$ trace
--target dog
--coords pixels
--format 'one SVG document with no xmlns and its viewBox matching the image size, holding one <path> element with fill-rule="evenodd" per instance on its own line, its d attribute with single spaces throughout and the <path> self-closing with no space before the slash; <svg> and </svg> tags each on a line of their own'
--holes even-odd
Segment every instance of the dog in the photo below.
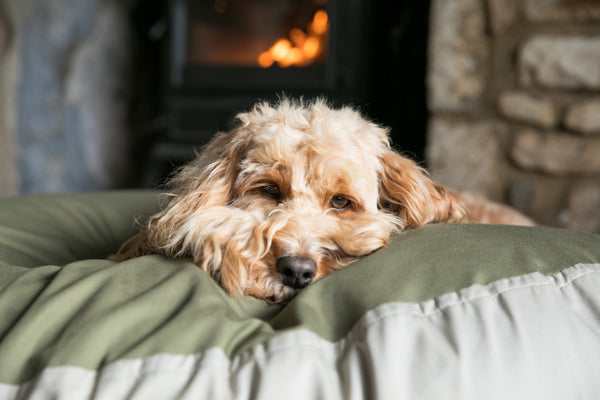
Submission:
<svg viewBox="0 0 600 400">
<path fill-rule="evenodd" d="M 118 261 L 149 254 L 158 254 L 174 258 L 190 258 L 232 295 L 249 295 L 275 303 L 287 302 L 309 284 L 362 258 L 386 245 L 392 233 L 432 223 L 456 223 L 460 222 L 534 225 L 533 221 L 509 208 L 468 194 L 456 193 L 432 181 L 424 169 L 391 148 L 387 129 L 368 120 L 352 107 L 333 108 L 323 99 L 306 103 L 284 99 L 276 103 L 259 103 L 251 111 L 237 115 L 238 126 L 231 131 L 218 133 L 197 157 L 177 172 L 169 183 L 168 203 L 163 210 L 149 218 L 139 233 L 126 242 L 117 255 Z"/>
</svg>

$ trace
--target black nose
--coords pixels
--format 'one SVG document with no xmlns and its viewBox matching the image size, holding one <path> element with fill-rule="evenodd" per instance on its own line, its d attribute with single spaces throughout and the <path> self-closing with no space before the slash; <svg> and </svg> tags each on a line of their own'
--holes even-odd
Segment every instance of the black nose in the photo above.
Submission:
<svg viewBox="0 0 600 400">
<path fill-rule="evenodd" d="M 299 256 L 282 256 L 277 259 L 276 264 L 277 271 L 280 273 L 284 285 L 297 289 L 302 289 L 309 285 L 314 278 L 317 270 L 316 262 L 311 258 Z"/>
</svg>

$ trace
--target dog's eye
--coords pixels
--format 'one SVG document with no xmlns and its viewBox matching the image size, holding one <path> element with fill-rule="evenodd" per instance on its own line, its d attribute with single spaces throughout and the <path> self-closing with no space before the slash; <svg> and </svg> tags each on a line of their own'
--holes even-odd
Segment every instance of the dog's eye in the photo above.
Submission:
<svg viewBox="0 0 600 400">
<path fill-rule="evenodd" d="M 350 200 L 349 200 L 342 196 L 336 195 L 331 200 L 330 205 L 333 209 L 338 210 L 343 210 L 347 208 L 351 203 Z"/>
<path fill-rule="evenodd" d="M 276 185 L 267 185 L 261 188 L 261 190 L 268 196 L 274 199 L 279 200 L 281 197 L 281 192 L 278 186 Z"/>
</svg>

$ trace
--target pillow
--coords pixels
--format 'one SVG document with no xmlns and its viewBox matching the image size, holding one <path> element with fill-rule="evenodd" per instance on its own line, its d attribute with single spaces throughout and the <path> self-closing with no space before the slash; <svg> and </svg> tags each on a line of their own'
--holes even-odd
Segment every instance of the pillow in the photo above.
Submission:
<svg viewBox="0 0 600 400">
<path fill-rule="evenodd" d="M 94 193 L 55 195 L 35 195 L 4 198 L 0 199 L 0 262 L 28 267 L 50 264 L 60 265 L 77 260 L 92 258 L 102 258 L 118 249 L 124 238 L 134 233 L 136 228 L 135 219 L 156 212 L 159 208 L 159 199 L 156 191 L 108 191 Z"/>
<path fill-rule="evenodd" d="M 438 224 L 396 234 L 388 246 L 359 261 L 312 284 L 287 305 L 271 305 L 252 297 L 230 298 L 209 276 L 188 261 L 147 256 L 118 263 L 106 260 L 138 228 L 135 219 L 159 209 L 157 192 L 126 191 L 82 194 L 30 196 L 0 199 L 0 398 L 39 395 L 47 397 L 166 398 L 198 397 L 203 398 L 343 398 L 428 398 L 432 396 L 455 398 L 509 397 L 514 398 L 566 398 L 600 393 L 600 340 L 600 236 L 543 227 Z"/>
</svg>

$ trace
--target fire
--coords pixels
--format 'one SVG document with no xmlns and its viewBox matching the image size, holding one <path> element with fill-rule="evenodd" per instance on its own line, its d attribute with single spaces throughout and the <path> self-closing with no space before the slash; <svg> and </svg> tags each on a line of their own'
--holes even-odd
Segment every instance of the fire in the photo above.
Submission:
<svg viewBox="0 0 600 400">
<path fill-rule="evenodd" d="M 258 58 L 258 62 L 261 67 L 267 68 L 277 62 L 279 66 L 285 68 L 293 65 L 298 66 L 304 66 L 311 63 L 322 54 L 325 48 L 329 27 L 328 14 L 323 10 L 319 10 L 314 15 L 312 20 L 308 25 L 306 32 L 299 28 L 293 28 L 289 33 L 289 39 L 285 38 L 279 39 L 272 45 L 268 51 L 261 53 Z"/>
</svg>

